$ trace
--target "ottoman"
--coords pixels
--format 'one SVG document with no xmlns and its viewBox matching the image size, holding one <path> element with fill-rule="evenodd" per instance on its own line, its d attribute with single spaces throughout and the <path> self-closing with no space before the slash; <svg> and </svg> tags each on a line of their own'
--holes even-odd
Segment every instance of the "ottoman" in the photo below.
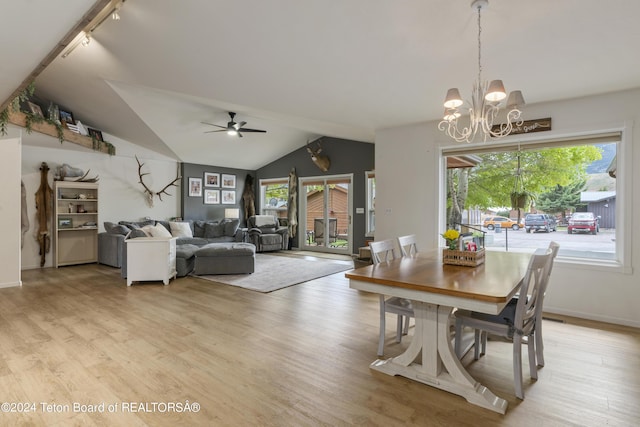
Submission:
<svg viewBox="0 0 640 427">
<path fill-rule="evenodd" d="M 190 244 L 184 244 L 176 246 L 176 271 L 178 277 L 182 277 L 190 274 L 194 270 L 195 258 L 195 252 L 201 248 L 201 246 Z"/>
<path fill-rule="evenodd" d="M 195 253 L 195 264 L 193 274 L 198 275 L 239 274 L 249 274 L 254 272 L 255 264 L 255 245 L 248 243 L 234 242 L 232 243 L 213 243 L 200 247 Z"/>
</svg>

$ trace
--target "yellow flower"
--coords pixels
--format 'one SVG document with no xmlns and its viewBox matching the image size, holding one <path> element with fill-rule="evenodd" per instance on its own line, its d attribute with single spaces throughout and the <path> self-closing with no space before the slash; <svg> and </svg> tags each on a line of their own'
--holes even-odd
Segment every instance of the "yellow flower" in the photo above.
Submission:
<svg viewBox="0 0 640 427">
<path fill-rule="evenodd" d="M 457 230 L 453 229 L 449 229 L 444 233 L 442 235 L 443 239 L 444 238 L 448 241 L 455 240 L 459 238 L 460 234 Z"/>
</svg>

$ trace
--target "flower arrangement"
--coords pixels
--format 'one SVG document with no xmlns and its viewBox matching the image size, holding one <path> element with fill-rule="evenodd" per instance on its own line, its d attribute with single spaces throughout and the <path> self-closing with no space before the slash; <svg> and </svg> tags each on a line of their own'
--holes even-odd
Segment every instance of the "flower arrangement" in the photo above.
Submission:
<svg viewBox="0 0 640 427">
<path fill-rule="evenodd" d="M 457 248 L 458 239 L 460 235 L 460 234 L 457 230 L 453 229 L 449 229 L 440 235 L 446 240 L 448 248 L 452 250 L 456 250 Z"/>
</svg>

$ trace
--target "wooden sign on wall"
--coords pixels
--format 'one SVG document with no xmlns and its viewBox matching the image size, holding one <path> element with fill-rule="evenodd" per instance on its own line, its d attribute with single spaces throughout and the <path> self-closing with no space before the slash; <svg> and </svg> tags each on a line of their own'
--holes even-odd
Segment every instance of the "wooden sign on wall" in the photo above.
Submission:
<svg viewBox="0 0 640 427">
<path fill-rule="evenodd" d="M 513 130 L 508 134 L 510 135 L 531 133 L 533 132 L 550 131 L 552 119 L 550 118 L 545 118 L 541 119 L 528 120 L 524 121 L 522 125 L 518 126 L 515 124 L 513 124 Z M 500 125 L 495 125 L 492 127 L 492 131 L 496 132 L 500 130 Z"/>
</svg>

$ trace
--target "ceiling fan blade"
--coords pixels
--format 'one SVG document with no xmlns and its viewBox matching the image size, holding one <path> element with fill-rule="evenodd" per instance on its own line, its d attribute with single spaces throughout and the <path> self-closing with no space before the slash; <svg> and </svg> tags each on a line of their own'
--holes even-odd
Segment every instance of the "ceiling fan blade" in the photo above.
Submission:
<svg viewBox="0 0 640 427">
<path fill-rule="evenodd" d="M 206 122 L 202 122 L 200 123 L 216 127 L 223 129 L 226 129 L 226 127 L 211 123 Z"/>
<path fill-rule="evenodd" d="M 247 124 L 247 122 L 245 121 L 243 121 L 239 123 L 234 123 L 233 127 L 237 130 L 236 131 L 241 129 L 243 126 Z"/>
<path fill-rule="evenodd" d="M 224 129 L 218 130 L 206 131 L 203 133 L 210 133 L 225 132 L 227 131 L 225 127 Z"/>
<path fill-rule="evenodd" d="M 241 131 L 244 132 L 252 132 L 265 133 L 268 131 L 264 130 L 253 129 L 245 128 L 241 128 Z"/>
<path fill-rule="evenodd" d="M 243 137 L 242 133 L 239 131 L 237 131 L 237 136 L 241 138 Z"/>
</svg>

